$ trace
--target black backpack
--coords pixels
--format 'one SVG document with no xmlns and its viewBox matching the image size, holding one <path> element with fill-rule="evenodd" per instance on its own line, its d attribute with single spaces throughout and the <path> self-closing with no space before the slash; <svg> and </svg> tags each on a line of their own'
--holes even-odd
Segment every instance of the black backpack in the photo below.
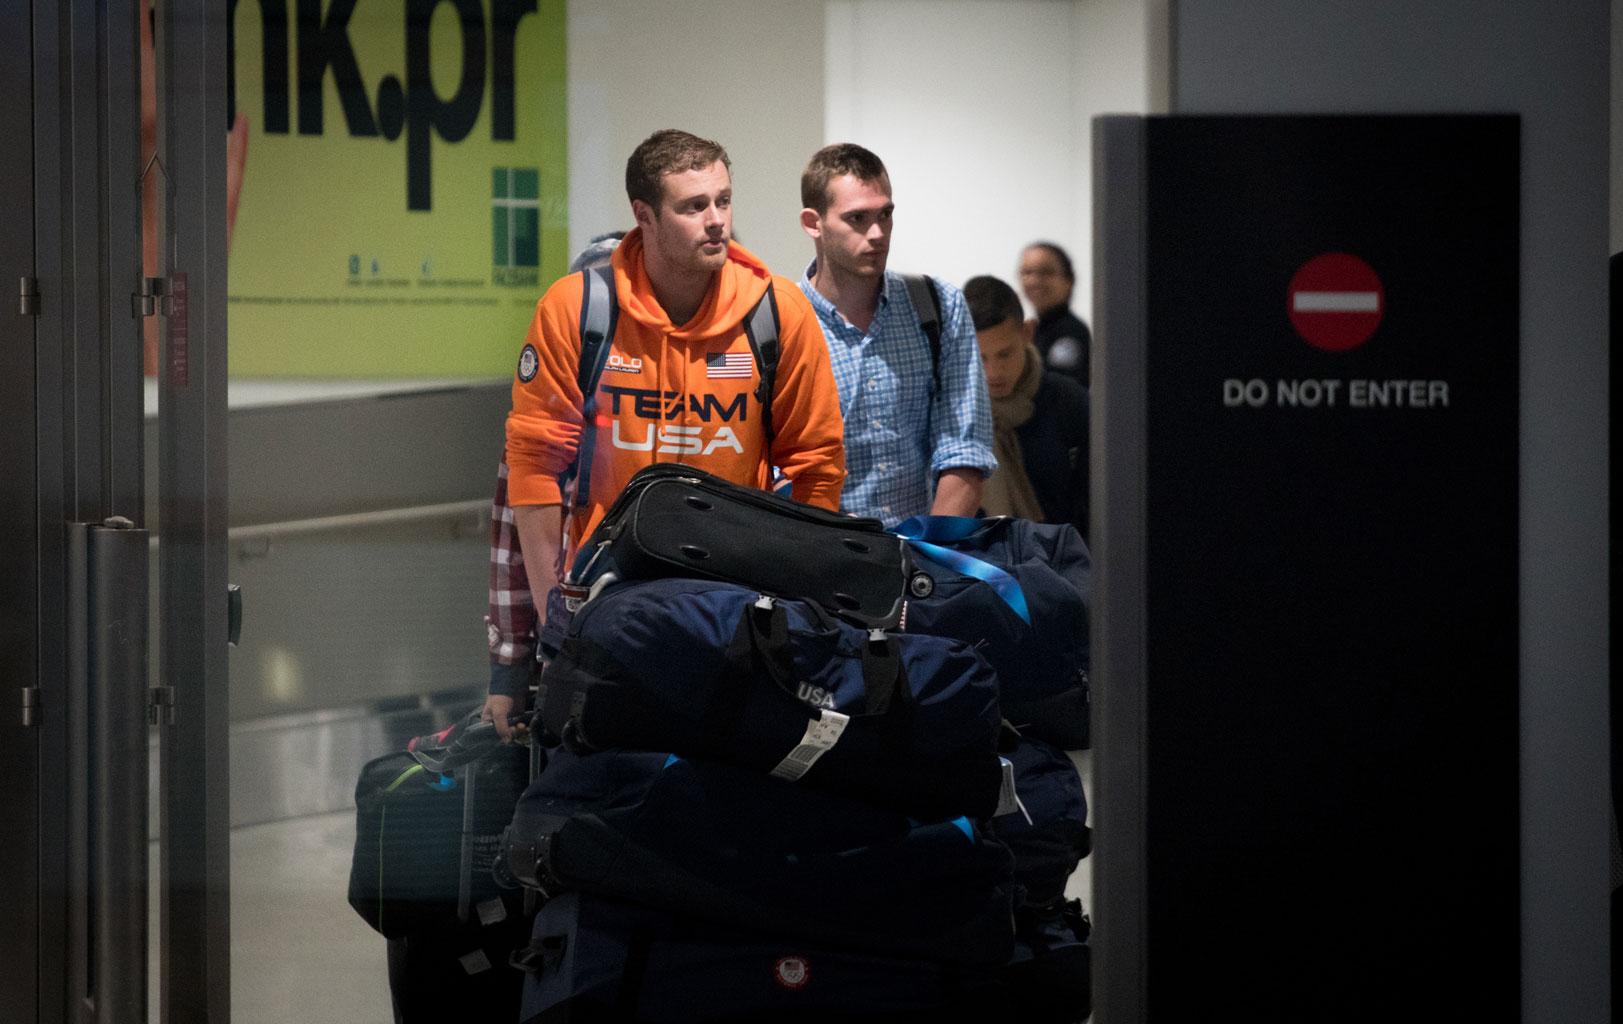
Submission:
<svg viewBox="0 0 1623 1024">
<path fill-rule="evenodd" d="M 902 275 L 912 303 L 918 316 L 920 328 L 926 336 L 931 357 L 933 394 L 940 391 L 940 377 L 941 327 L 939 298 L 934 280 L 930 276 L 916 275 Z"/>
</svg>

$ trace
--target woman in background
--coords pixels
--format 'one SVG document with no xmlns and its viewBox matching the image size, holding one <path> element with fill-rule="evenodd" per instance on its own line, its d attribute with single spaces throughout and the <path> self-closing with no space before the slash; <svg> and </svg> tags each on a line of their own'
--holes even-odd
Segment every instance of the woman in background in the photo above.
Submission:
<svg viewBox="0 0 1623 1024">
<path fill-rule="evenodd" d="M 1089 384 L 1089 353 L 1091 334 L 1087 325 L 1069 309 L 1075 282 L 1073 267 L 1068 254 L 1057 244 L 1040 240 L 1022 250 L 1018 268 L 1021 289 L 1037 314 L 1032 339 L 1049 370 L 1067 374 L 1085 387 Z"/>
</svg>

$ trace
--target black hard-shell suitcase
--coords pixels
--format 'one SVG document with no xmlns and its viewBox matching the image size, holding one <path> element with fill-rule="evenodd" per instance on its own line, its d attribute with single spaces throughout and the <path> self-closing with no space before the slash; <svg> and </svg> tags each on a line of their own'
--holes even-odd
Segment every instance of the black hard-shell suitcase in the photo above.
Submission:
<svg viewBox="0 0 1623 1024">
<path fill-rule="evenodd" d="M 809 600 L 865 628 L 892 628 L 900 621 L 910 570 L 906 542 L 884 530 L 880 521 L 831 512 L 750 487 L 740 486 L 678 462 L 648 467 L 633 476 L 579 552 L 569 578 L 577 585 L 590 587 L 607 575 L 622 580 L 686 577 L 731 582 L 777 596 Z"/>
</svg>

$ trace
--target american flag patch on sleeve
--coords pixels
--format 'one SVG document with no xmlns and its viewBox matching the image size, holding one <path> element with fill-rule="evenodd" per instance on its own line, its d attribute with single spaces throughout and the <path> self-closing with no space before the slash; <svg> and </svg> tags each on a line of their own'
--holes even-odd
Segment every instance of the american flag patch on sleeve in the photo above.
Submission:
<svg viewBox="0 0 1623 1024">
<path fill-rule="evenodd" d="M 707 354 L 706 359 L 706 376 L 710 379 L 734 378 L 747 379 L 753 375 L 753 357 L 749 352 Z"/>
</svg>

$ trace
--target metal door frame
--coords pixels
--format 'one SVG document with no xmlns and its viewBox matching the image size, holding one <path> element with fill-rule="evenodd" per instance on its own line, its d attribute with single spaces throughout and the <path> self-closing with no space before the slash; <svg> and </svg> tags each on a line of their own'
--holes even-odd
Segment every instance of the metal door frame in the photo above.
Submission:
<svg viewBox="0 0 1623 1024">
<path fill-rule="evenodd" d="M 0 109 L 0 136 L 8 140 L 0 150 L 0 213 L 7 230 L 0 233 L 0 280 L 6 291 L 0 309 L 0 407 L 6 410 L 0 445 L 0 528 L 7 538 L 0 550 L 0 684 L 7 713 L 0 717 L 0 769 L 11 783 L 4 807 L 7 840 L 0 844 L 0 875 L 11 882 L 10 912 L 0 919 L 0 1005 L 16 1011 L 19 1020 L 38 1020 L 40 997 L 42 898 L 39 785 L 42 774 L 39 718 L 39 577 L 35 354 L 35 321 L 39 305 L 35 250 L 35 177 L 33 163 L 33 12 L 28 4 L 0 5 L 0 87 L 12 101 Z"/>
<path fill-rule="evenodd" d="M 147 1020 L 147 538 L 143 528 L 142 292 L 165 292 L 159 491 L 163 693 L 175 695 L 176 725 L 163 736 L 162 1018 L 167 1022 L 226 1021 L 229 1016 L 229 889 L 226 749 L 224 71 L 226 11 L 198 0 L 164 2 L 158 31 L 160 150 L 152 166 L 167 197 L 162 267 L 155 287 L 143 287 L 141 249 L 140 7 L 132 0 L 34 0 L 0 8 L 0 78 L 13 102 L 1 121 L 0 177 L 12 229 L 0 241 L 0 273 L 11 297 L 0 310 L 0 393 L 10 424 L 0 454 L 0 526 L 15 540 L 0 550 L 2 685 L 14 687 L 0 761 L 15 795 L 0 862 L 19 895 L 0 932 L 0 1000 L 11 1019 L 50 1024 Z"/>
<path fill-rule="evenodd" d="M 22 530 L 32 554 L 33 694 L 23 715 L 37 772 L 28 788 L 38 821 L 33 875 L 17 880 L 38 895 L 30 1017 L 44 1024 L 144 1018 L 146 994 L 146 818 L 130 809 L 145 807 L 147 774 L 123 764 L 145 740 L 146 563 L 127 554 L 143 548 L 141 332 L 129 298 L 140 282 L 138 165 L 140 149 L 138 14 L 133 4 L 36 0 L 13 11 L 27 55 L 16 67 L 29 77 L 29 126 L 5 141 L 27 155 L 31 211 L 10 222 L 30 225 L 31 254 L 16 312 L 28 317 L 31 401 L 19 403 L 32 430 L 32 520 Z M 128 524 L 116 540 L 101 537 L 103 523 L 118 515 Z"/>
<path fill-rule="evenodd" d="M 174 723 L 160 733 L 160 1020 L 166 1024 L 223 1024 L 230 1016 L 230 920 L 228 704 L 227 451 L 226 41 L 230 5 L 193 0 L 165 0 L 157 27 L 159 153 L 166 169 L 159 267 L 167 294 L 159 367 L 160 667 L 162 683 L 173 696 Z"/>
</svg>

